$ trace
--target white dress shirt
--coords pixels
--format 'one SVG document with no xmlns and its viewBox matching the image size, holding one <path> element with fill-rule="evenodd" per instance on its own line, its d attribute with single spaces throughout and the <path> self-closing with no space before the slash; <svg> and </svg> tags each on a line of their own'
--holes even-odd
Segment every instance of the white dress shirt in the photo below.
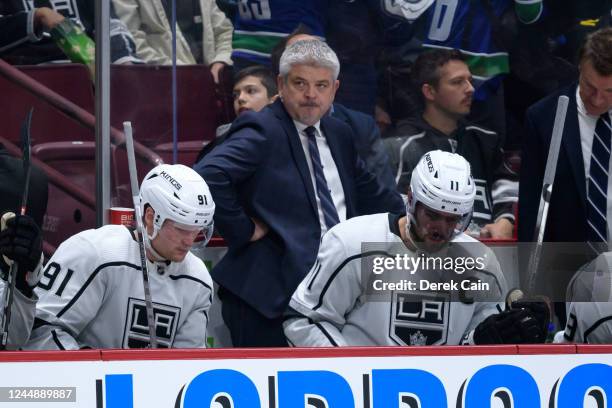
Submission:
<svg viewBox="0 0 612 408">
<path fill-rule="evenodd" d="M 581 146 L 585 171 L 585 180 L 588 191 L 590 165 L 591 161 L 591 152 L 596 124 L 600 116 L 589 115 L 580 96 L 580 88 L 578 85 L 576 92 L 577 111 Z M 609 172 L 608 181 L 608 188 L 607 213 L 608 235 L 609 237 L 612 230 L 612 176 Z M 612 119 L 612 113 L 610 110 L 608 113 Z M 608 163 L 608 169 L 610 169 L 610 163 Z M 612 242 L 609 238 L 609 244 Z"/>
<path fill-rule="evenodd" d="M 332 200 L 337 211 L 340 222 L 346 221 L 346 210 L 345 197 L 339 174 L 327 141 L 320 128 L 320 121 L 312 126 L 316 129 L 315 138 L 319 152 L 325 178 L 331 193 Z M 321 236 L 328 230 L 326 225 L 317 190 L 308 144 L 308 137 L 304 131 L 308 126 L 294 120 L 294 123 L 298 132 L 310 173 L 318 210 L 319 219 L 321 228 Z"/>
</svg>

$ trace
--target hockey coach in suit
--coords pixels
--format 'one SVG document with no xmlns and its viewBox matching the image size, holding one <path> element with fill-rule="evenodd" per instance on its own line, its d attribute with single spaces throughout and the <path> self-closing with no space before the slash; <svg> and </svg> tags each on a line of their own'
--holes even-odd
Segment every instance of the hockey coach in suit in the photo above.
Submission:
<svg viewBox="0 0 612 408">
<path fill-rule="evenodd" d="M 327 115 L 338 87 L 339 62 L 335 53 L 324 43 L 318 40 L 297 41 L 285 50 L 281 58 L 278 82 L 280 99 L 259 113 L 246 113 L 235 121 L 225 142 L 196 164 L 195 168 L 208 183 L 217 206 L 215 217 L 216 226 L 228 245 L 228 252 L 211 273 L 219 285 L 223 319 L 229 327 L 234 347 L 281 346 L 287 345 L 282 328 L 282 315 L 293 292 L 315 261 L 321 237 L 324 232 L 340 221 L 359 215 L 390 211 L 404 212 L 404 205 L 399 194 L 378 184 L 375 177 L 367 171 L 356 153 L 350 128 L 342 122 Z"/>
<path fill-rule="evenodd" d="M 612 129 L 610 123 L 612 108 L 612 28 L 606 28 L 590 34 L 579 54 L 580 75 L 578 83 L 565 88 L 530 107 L 526 114 L 526 130 L 522 152 L 521 175 L 519 186 L 519 217 L 518 232 L 520 241 L 528 242 L 533 240 L 536 221 L 558 98 L 563 94 L 570 99 L 565 120 L 544 238 L 545 242 L 570 243 L 576 254 L 567 255 L 567 247 L 555 251 L 553 269 L 557 272 L 550 280 L 558 285 L 561 294 L 565 295 L 565 285 L 576 269 L 597 255 L 597 250 L 608 248 L 612 207 L 609 172 Z M 566 273 L 563 278 L 558 273 Z"/>
</svg>

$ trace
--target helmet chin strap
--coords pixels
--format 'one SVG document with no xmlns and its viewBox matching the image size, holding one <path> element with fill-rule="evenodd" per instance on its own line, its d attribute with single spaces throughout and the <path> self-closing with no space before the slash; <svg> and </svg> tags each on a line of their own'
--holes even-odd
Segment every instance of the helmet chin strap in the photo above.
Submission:
<svg viewBox="0 0 612 408">
<path fill-rule="evenodd" d="M 154 258 L 153 262 L 166 261 L 166 259 L 161 255 L 153 248 L 152 241 L 148 241 L 148 246 L 147 244 L 148 249 L 153 257 Z"/>
<path fill-rule="evenodd" d="M 147 248 L 155 259 L 152 261 L 156 262 L 163 261 L 167 261 L 167 259 L 158 253 L 154 248 L 152 242 L 158 234 L 159 230 L 159 229 L 154 223 L 153 228 L 153 234 L 149 235 L 148 231 L 146 231 L 147 237 Z"/>
<path fill-rule="evenodd" d="M 406 214 L 407 217 L 405 225 L 405 234 L 407 238 L 408 242 L 417 252 L 422 251 L 420 252 L 425 252 L 424 248 L 422 248 L 420 244 L 412 236 L 413 232 L 411 228 L 411 225 L 416 222 L 413 212 L 415 211 L 416 205 L 413 205 L 414 196 L 413 198 L 409 194 L 405 202 Z"/>
<path fill-rule="evenodd" d="M 405 234 L 407 238 L 408 242 L 414 249 L 417 253 L 420 252 L 427 254 L 427 252 L 413 236 L 413 232 L 411 226 L 415 222 L 414 218 L 409 210 L 407 213 L 407 220 L 405 226 Z"/>
<path fill-rule="evenodd" d="M 146 232 L 149 243 L 150 242 L 157 236 L 159 231 L 159 228 L 154 222 L 153 227 L 153 234 L 151 235 L 149 235 L 148 230 Z"/>
</svg>

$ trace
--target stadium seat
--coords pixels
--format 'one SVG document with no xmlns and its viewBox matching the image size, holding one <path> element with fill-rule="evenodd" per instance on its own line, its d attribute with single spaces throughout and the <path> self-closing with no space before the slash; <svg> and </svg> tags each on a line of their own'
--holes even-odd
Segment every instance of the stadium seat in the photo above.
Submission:
<svg viewBox="0 0 612 408">
<path fill-rule="evenodd" d="M 34 110 L 32 126 L 32 144 L 51 142 L 77 140 L 94 140 L 94 133 L 55 109 L 45 101 L 40 99 L 0 76 L 0 119 L 3 128 L 2 135 L 19 146 L 19 134 L 22 122 L 29 109 L 33 106 Z M 20 70 L 82 108 L 92 113 L 94 109 L 94 99 L 93 86 L 86 67 L 79 64 L 58 64 L 56 65 L 32 66 L 20 66 Z"/>
<path fill-rule="evenodd" d="M 177 162 L 189 166 L 193 165 L 198 154 L 209 141 L 198 140 L 200 141 L 193 141 L 179 142 L 177 147 Z M 166 143 L 155 146 L 154 151 L 163 159 L 165 163 L 173 163 L 173 143 Z"/>
<path fill-rule="evenodd" d="M 95 192 L 95 142 L 89 141 L 80 141 L 78 142 L 52 142 L 39 144 L 32 147 L 32 154 L 39 159 L 64 175 L 67 179 L 72 181 L 94 196 Z M 95 210 L 69 195 L 50 182 L 49 187 L 49 199 L 43 229 L 46 241 L 56 247 L 67 238 L 80 231 L 95 227 L 96 219 Z"/>
<path fill-rule="evenodd" d="M 172 91 L 171 84 L 172 72 L 170 66 L 134 65 L 129 66 L 113 65 L 111 71 L 111 125 L 122 130 L 122 123 L 127 120 L 131 121 L 134 131 L 134 139 L 151 148 L 172 142 Z M 220 115 L 220 103 L 216 95 L 215 85 L 208 67 L 201 65 L 177 66 L 178 124 L 178 142 L 210 140 L 214 138 Z"/>
</svg>

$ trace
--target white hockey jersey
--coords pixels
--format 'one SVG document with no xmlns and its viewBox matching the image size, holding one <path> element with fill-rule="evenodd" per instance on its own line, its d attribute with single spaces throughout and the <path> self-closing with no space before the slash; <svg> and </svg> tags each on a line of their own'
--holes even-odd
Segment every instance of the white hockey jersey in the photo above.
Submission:
<svg viewBox="0 0 612 408">
<path fill-rule="evenodd" d="M 17 349 L 27 342 L 34 320 L 37 297 L 35 293 L 31 299 L 24 295 L 17 289 L 15 289 L 13 300 L 9 330 L 9 335 L 7 343 L 7 349 Z M 1 301 L 4 300 L 5 292 L 7 286 L 7 282 L 0 278 L 0 322 L 4 313 L 4 308 Z M 3 329 L 0 326 L 0 331 Z"/>
<path fill-rule="evenodd" d="M 372 291 L 373 280 L 386 275 L 375 273 L 371 267 L 373 257 L 383 257 L 391 260 L 401 252 L 417 259 L 417 255 L 409 251 L 401 240 L 398 224 L 399 217 L 388 214 L 376 214 L 354 218 L 337 225 L 324 235 L 315 264 L 292 296 L 284 325 L 284 331 L 291 345 L 300 346 L 449 345 L 469 343 L 473 329 L 488 316 L 502 310 L 503 302 L 497 302 L 507 293 L 506 283 L 495 255 L 486 246 L 462 233 L 451 242 L 467 244 L 460 246 L 474 258 L 480 257 L 484 267 L 467 279 L 467 273 L 461 274 L 446 270 L 437 274 L 433 271 L 416 271 L 410 281 L 444 282 L 470 280 L 476 277 L 489 285 L 490 298 L 496 300 L 486 302 L 474 301 L 467 292 L 451 288 L 435 291 L 419 287 L 384 290 L 377 294 Z M 378 244 L 363 246 L 365 242 Z M 403 268 L 400 273 L 407 274 Z"/>
<path fill-rule="evenodd" d="M 35 325 L 27 349 L 124 348 L 141 348 L 149 346 L 149 339 L 140 258 L 139 247 L 130 230 L 123 226 L 108 225 L 98 229 L 84 231 L 71 237 L 62 244 L 47 264 L 42 278 L 36 290 L 40 299 L 37 306 Z M 203 262 L 189 252 L 181 263 L 148 263 L 149 277 L 154 313 L 158 347 L 192 348 L 205 347 L 208 313 L 212 300 L 212 280 Z"/>
<path fill-rule="evenodd" d="M 561 342 L 600 344 L 612 344 L 612 251 L 601 254 L 595 259 L 581 268 L 574 276 L 568 286 L 567 298 L 570 302 L 568 306 L 567 321 Z"/>
</svg>

